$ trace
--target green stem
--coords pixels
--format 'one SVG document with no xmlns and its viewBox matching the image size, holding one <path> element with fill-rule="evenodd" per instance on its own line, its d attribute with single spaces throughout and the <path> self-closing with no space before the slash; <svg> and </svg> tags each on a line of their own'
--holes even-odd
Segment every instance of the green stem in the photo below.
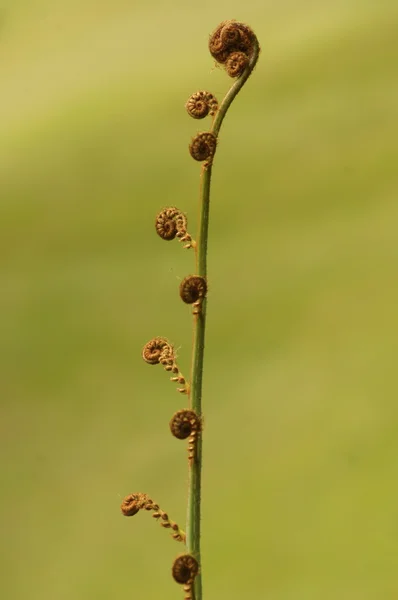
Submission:
<svg viewBox="0 0 398 600">
<path fill-rule="evenodd" d="M 260 47 L 255 41 L 254 50 L 247 67 L 240 77 L 235 82 L 231 87 L 225 96 L 216 114 L 211 131 L 217 138 L 222 124 L 222 123 L 231 104 L 234 99 L 248 79 L 254 68 L 258 59 L 260 51 Z"/>
<path fill-rule="evenodd" d="M 196 454 L 195 459 L 189 471 L 189 484 L 186 544 L 188 552 L 194 555 L 201 565 L 200 552 L 201 500 L 201 478 L 202 456 L 202 436 L 200 435 L 197 441 Z M 191 408 L 201 417 L 203 369 L 205 338 L 206 310 L 206 299 L 202 302 L 200 314 L 194 316 L 194 330 L 191 386 Z M 199 236 L 197 242 L 197 269 L 200 276 L 207 277 L 207 252 L 210 197 L 210 187 L 212 167 L 211 165 L 202 171 L 201 200 L 201 210 L 199 230 Z M 202 591 L 201 572 L 195 579 L 195 600 L 202 600 Z"/>
<path fill-rule="evenodd" d="M 187 551 L 195 556 L 200 564 L 201 495 L 202 441 L 202 436 L 199 436 L 197 443 L 196 457 L 189 472 L 189 484 L 186 541 Z M 202 416 L 202 387 L 205 341 L 206 307 L 207 303 L 206 298 L 202 304 L 200 314 L 194 316 L 194 328 L 191 385 L 191 407 L 198 415 Z M 207 256 L 209 221 L 210 199 L 210 189 L 212 170 L 212 165 L 202 167 L 200 199 L 199 234 L 197 241 L 197 274 L 207 279 Z M 250 75 L 257 61 L 259 54 L 259 47 L 257 43 L 248 66 L 241 76 L 237 79 L 225 96 L 214 119 L 211 132 L 218 137 L 223 120 L 232 102 Z M 201 572 L 195 579 L 195 600 L 202 600 L 202 587 Z"/>
</svg>

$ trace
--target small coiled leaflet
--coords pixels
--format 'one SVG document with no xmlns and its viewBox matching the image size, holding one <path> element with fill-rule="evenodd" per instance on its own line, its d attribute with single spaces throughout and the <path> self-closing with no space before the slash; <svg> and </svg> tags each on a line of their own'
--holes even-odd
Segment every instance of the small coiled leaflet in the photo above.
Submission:
<svg viewBox="0 0 398 600">
<path fill-rule="evenodd" d="M 207 289 L 207 284 L 206 279 L 200 276 L 190 275 L 181 280 L 179 292 L 181 299 L 188 304 L 193 304 L 193 314 L 200 314 L 202 301 L 206 297 Z"/>
<path fill-rule="evenodd" d="M 174 239 L 177 237 L 180 241 L 185 243 L 184 248 L 196 247 L 196 243 L 187 231 L 187 218 L 177 207 L 165 207 L 156 217 L 155 226 L 157 234 L 163 239 L 169 241 Z"/>
<path fill-rule="evenodd" d="M 121 510 L 124 516 L 133 516 L 139 512 L 139 510 L 143 509 L 149 499 L 148 494 L 138 493 L 134 493 L 136 494 L 131 494 L 125 497 L 121 505 Z"/>
<path fill-rule="evenodd" d="M 232 52 L 243 52 L 246 56 L 250 57 L 254 50 L 254 46 L 256 41 L 256 37 L 252 29 L 243 23 L 232 20 L 221 22 L 209 38 L 209 50 L 214 59 L 219 63 L 224 64 Z"/>
<path fill-rule="evenodd" d="M 225 69 L 229 76 L 234 77 L 239 77 L 245 70 L 249 63 L 249 58 L 245 53 L 241 52 L 232 52 L 228 57 L 225 63 Z"/>
<path fill-rule="evenodd" d="M 189 146 L 189 150 L 192 157 L 193 158 L 198 161 L 206 161 L 204 166 L 210 166 L 212 162 L 216 149 L 217 143 L 217 139 L 213 133 L 209 132 L 203 132 L 197 134 L 192 140 Z"/>
<path fill-rule="evenodd" d="M 195 411 L 188 409 L 181 409 L 174 414 L 169 424 L 170 430 L 173 436 L 182 440 L 188 438 L 188 459 L 190 466 L 195 459 L 197 442 L 197 438 L 201 431 L 201 420 Z"/>
<path fill-rule="evenodd" d="M 217 100 L 214 95 L 209 92 L 205 91 L 198 91 L 190 96 L 190 97 L 186 103 L 185 106 L 189 115 L 194 118 L 199 119 L 205 118 L 209 114 L 210 116 L 214 116 L 218 108 L 218 104 Z"/>
<path fill-rule="evenodd" d="M 176 382 L 184 387 L 177 388 L 177 392 L 187 394 L 189 390 L 189 384 L 187 383 L 176 362 L 176 358 L 173 347 L 166 338 L 156 337 L 146 343 L 142 351 L 142 356 L 145 362 L 152 365 L 161 364 L 165 370 L 174 374 L 170 379 L 171 381 Z"/>
<path fill-rule="evenodd" d="M 152 499 L 147 494 L 138 492 L 138 493 L 131 494 L 125 497 L 121 505 L 121 510 L 124 516 L 133 516 L 139 512 L 139 510 L 154 511 L 153 518 L 159 521 L 161 526 L 172 530 L 172 537 L 177 541 L 185 541 L 186 537 L 185 532 L 179 528 L 179 527 L 176 523 L 169 519 L 168 514 L 161 510 L 158 504 L 154 503 Z"/>
<path fill-rule="evenodd" d="M 193 585 L 195 578 L 199 572 L 199 565 L 197 560 L 190 554 L 182 554 L 175 559 L 172 566 L 172 576 L 177 583 L 184 586 L 185 600 L 193 600 Z"/>
</svg>

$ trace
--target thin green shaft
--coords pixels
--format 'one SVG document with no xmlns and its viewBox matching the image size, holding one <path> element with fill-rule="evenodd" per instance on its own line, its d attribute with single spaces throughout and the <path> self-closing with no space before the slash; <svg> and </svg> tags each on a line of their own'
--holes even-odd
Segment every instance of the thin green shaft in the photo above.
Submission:
<svg viewBox="0 0 398 600">
<path fill-rule="evenodd" d="M 188 552 L 194 555 L 201 565 L 200 557 L 201 497 L 202 440 L 202 436 L 199 436 L 197 441 L 196 456 L 189 473 L 188 513 L 187 518 L 187 535 L 186 542 Z M 191 393 L 191 406 L 198 416 L 202 416 L 202 391 L 206 314 L 206 300 L 204 300 L 199 314 L 194 316 L 194 332 L 192 366 Z M 210 188 L 212 165 L 203 170 L 203 177 L 201 189 L 201 209 L 199 229 L 199 236 L 197 242 L 197 269 L 200 276 L 207 278 L 207 253 L 209 222 L 210 196 Z M 195 600 L 202 600 L 202 587 L 201 572 L 195 579 Z"/>
<path fill-rule="evenodd" d="M 197 442 L 196 457 L 189 471 L 189 481 L 186 541 L 187 551 L 196 557 L 201 566 L 200 546 L 201 538 L 201 481 L 202 459 L 202 436 L 200 435 Z M 198 416 L 202 416 L 202 390 L 207 300 L 205 299 L 202 304 L 200 314 L 194 316 L 194 331 L 191 382 L 191 406 Z M 203 166 L 200 197 L 199 235 L 197 241 L 197 274 L 207 279 L 207 257 L 209 222 L 210 204 L 210 189 L 212 170 L 212 165 Z M 250 75 L 257 61 L 260 50 L 258 44 L 256 44 L 248 66 L 242 74 L 234 83 L 224 98 L 214 119 L 211 131 L 217 138 L 219 133 L 223 120 L 232 102 Z M 195 579 L 194 600 L 202 600 L 202 581 L 201 572 Z"/>
</svg>

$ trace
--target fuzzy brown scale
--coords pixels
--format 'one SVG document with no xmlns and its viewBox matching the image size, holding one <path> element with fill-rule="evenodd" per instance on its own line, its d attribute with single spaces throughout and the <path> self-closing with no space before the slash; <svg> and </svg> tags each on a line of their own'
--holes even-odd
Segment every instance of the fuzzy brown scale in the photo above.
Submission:
<svg viewBox="0 0 398 600">
<path fill-rule="evenodd" d="M 209 39 L 209 50 L 212 56 L 217 60 L 217 57 L 226 50 L 225 41 L 221 38 L 221 33 L 227 21 L 222 21 L 217 27 L 211 35 Z"/>
<path fill-rule="evenodd" d="M 209 166 L 212 162 L 216 150 L 217 142 L 217 138 L 213 133 L 209 132 L 203 132 L 197 134 L 192 140 L 189 146 L 189 150 L 192 157 L 193 158 L 198 161 L 206 161 L 206 166 Z"/>
<path fill-rule="evenodd" d="M 226 22 L 222 28 L 220 32 L 220 42 L 222 46 L 227 48 L 236 46 L 241 42 L 241 37 L 239 29 L 237 25 L 238 24 L 233 21 L 229 22 Z"/>
<path fill-rule="evenodd" d="M 207 115 L 214 116 L 218 108 L 218 104 L 217 100 L 214 95 L 209 92 L 205 91 L 198 91 L 190 96 L 185 106 L 187 111 L 190 116 L 197 119 L 201 119 L 206 117 Z"/>
<path fill-rule="evenodd" d="M 221 38 L 231 53 L 235 47 L 239 51 L 243 52 L 249 56 L 252 54 L 254 48 L 255 36 L 254 32 L 246 25 L 240 22 L 231 21 L 231 22 L 225 25 L 221 32 Z"/>
</svg>

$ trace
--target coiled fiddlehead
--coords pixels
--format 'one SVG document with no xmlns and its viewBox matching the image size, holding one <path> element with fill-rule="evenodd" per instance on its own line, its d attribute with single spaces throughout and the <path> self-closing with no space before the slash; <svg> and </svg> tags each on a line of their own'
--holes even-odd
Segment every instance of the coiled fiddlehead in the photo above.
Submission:
<svg viewBox="0 0 398 600">
<path fill-rule="evenodd" d="M 229 56 L 235 52 L 241 52 L 250 58 L 253 53 L 256 41 L 256 37 L 252 29 L 246 25 L 240 22 L 232 20 L 221 22 L 209 38 L 209 50 L 214 59 L 219 63 L 224 64 Z"/>
<path fill-rule="evenodd" d="M 206 296 L 207 290 L 207 284 L 206 279 L 200 276 L 190 275 L 182 280 L 180 284 L 180 296 L 183 301 L 188 304 L 193 304 L 193 314 L 200 314 L 201 306 L 203 300 Z"/>
<path fill-rule="evenodd" d="M 186 394 L 189 392 L 189 384 L 187 383 L 176 362 L 176 358 L 173 346 L 168 342 L 167 338 L 157 337 L 146 343 L 142 351 L 142 356 L 145 362 L 152 365 L 161 364 L 165 370 L 174 374 L 170 379 L 172 381 L 180 384 L 184 387 L 177 388 L 178 392 Z"/>
<path fill-rule="evenodd" d="M 182 242 L 184 242 L 184 248 L 196 247 L 196 243 L 187 231 L 187 218 L 177 207 L 165 207 L 156 217 L 155 226 L 157 234 L 163 239 L 168 241 L 177 238 Z"/>
<path fill-rule="evenodd" d="M 214 95 L 209 92 L 205 91 L 198 91 L 190 96 L 185 106 L 189 115 L 194 118 L 201 119 L 205 117 L 209 114 L 210 116 L 214 116 L 218 108 L 218 104 L 217 100 Z"/>
<path fill-rule="evenodd" d="M 138 492 L 138 493 L 131 494 L 125 497 L 121 505 L 121 510 L 124 516 L 133 516 L 141 510 L 154 511 L 153 518 L 159 521 L 161 526 L 172 530 L 172 537 L 177 541 L 185 541 L 186 536 L 184 531 L 180 529 L 176 523 L 169 519 L 168 514 L 161 510 L 158 504 L 154 503 L 152 499 L 147 494 Z"/>
<path fill-rule="evenodd" d="M 172 576 L 177 583 L 184 586 L 185 597 L 184 600 L 193 600 L 193 585 L 195 578 L 199 572 L 199 565 L 196 559 L 190 554 L 182 554 L 175 559 L 172 566 Z"/>
<path fill-rule="evenodd" d="M 249 58 L 245 53 L 241 52 L 232 52 L 228 57 L 225 63 L 225 69 L 228 74 L 232 77 L 239 77 L 245 70 L 249 63 Z"/>
<path fill-rule="evenodd" d="M 205 166 L 211 165 L 216 149 L 217 143 L 217 139 L 213 133 L 209 132 L 203 132 L 197 134 L 192 140 L 189 146 L 189 150 L 192 157 L 193 158 L 198 161 L 206 161 Z"/>
<path fill-rule="evenodd" d="M 201 420 L 194 410 L 187 409 L 183 409 L 176 412 L 173 416 L 169 424 L 172 435 L 178 439 L 184 439 L 188 438 L 188 461 L 191 466 L 195 458 L 196 452 L 197 438 L 201 431 Z"/>
<path fill-rule="evenodd" d="M 228 74 L 236 79 L 218 108 L 214 96 L 206 92 L 198 92 L 189 99 L 186 105 L 187 111 L 195 118 L 201 118 L 208 114 L 214 117 L 209 131 L 197 134 L 190 144 L 189 150 L 195 160 L 204 161 L 201 172 L 201 180 L 199 230 L 200 234 L 196 251 L 197 275 L 186 277 L 180 286 L 181 299 L 194 306 L 194 314 L 201 316 L 194 319 L 194 334 L 192 364 L 192 391 L 190 399 L 193 410 L 187 409 L 176 412 L 170 423 L 170 430 L 179 439 L 188 439 L 189 459 L 191 463 L 188 499 L 187 535 L 177 524 L 170 520 L 167 514 L 145 494 L 137 493 L 126 497 L 122 504 L 122 513 L 131 517 L 141 510 L 153 511 L 153 517 L 159 521 L 162 527 L 171 529 L 174 539 L 186 542 L 188 553 L 180 556 L 174 561 L 172 572 L 175 581 L 184 586 L 185 600 L 202 600 L 201 575 L 196 557 L 200 558 L 201 500 L 201 490 L 202 422 L 200 417 L 202 413 L 202 384 L 205 335 L 206 305 L 203 301 L 207 293 L 207 250 L 212 164 L 222 123 L 232 102 L 247 80 L 256 65 L 260 50 L 256 36 L 247 25 L 230 19 L 221 23 L 210 37 L 209 48 L 214 59 L 224 66 Z M 178 390 L 187 394 L 190 389 L 178 367 L 173 347 L 165 338 L 156 337 L 146 344 L 141 355 L 148 364 L 161 364 L 173 374 L 172 381 L 179 381 L 184 387 Z M 195 244 L 187 231 L 186 218 L 176 207 L 167 207 L 156 217 L 156 230 L 162 239 L 169 240 L 178 237 L 190 247 Z"/>
</svg>

